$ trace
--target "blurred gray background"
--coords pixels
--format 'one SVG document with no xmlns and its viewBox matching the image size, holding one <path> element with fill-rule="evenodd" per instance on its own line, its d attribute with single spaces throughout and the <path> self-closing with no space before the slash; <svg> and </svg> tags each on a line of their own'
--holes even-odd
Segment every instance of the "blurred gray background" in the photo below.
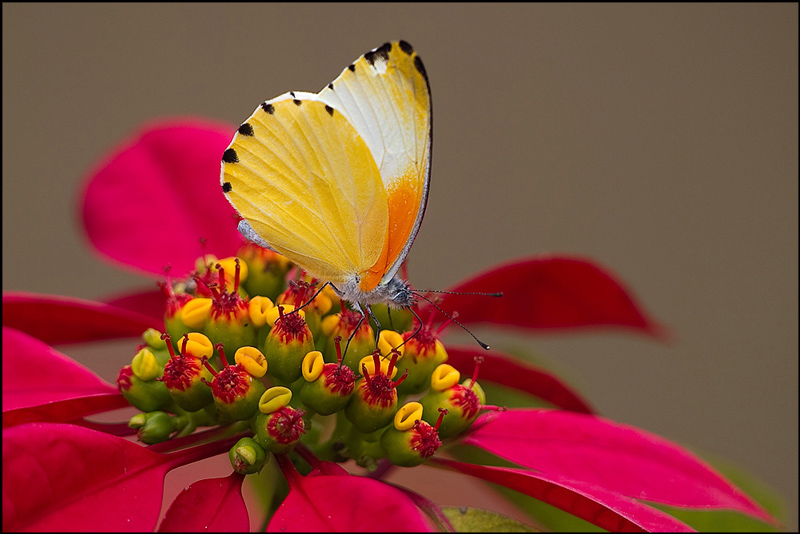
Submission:
<svg viewBox="0 0 800 534">
<path fill-rule="evenodd" d="M 651 314 L 674 329 L 675 341 L 670 345 L 616 332 L 517 337 L 477 331 L 489 344 L 526 346 L 576 383 L 606 417 L 650 430 L 704 453 L 734 462 L 782 494 L 790 508 L 789 529 L 797 530 L 798 440 L 798 4 L 612 5 L 446 4 L 241 5 L 3 4 L 3 288 L 95 298 L 149 284 L 144 278 L 102 262 L 89 249 L 77 217 L 77 192 L 89 167 L 143 122 L 160 117 L 196 115 L 239 124 L 264 100 L 290 90 L 318 91 L 359 55 L 388 40 L 405 39 L 419 51 L 430 76 L 435 118 L 432 188 L 425 221 L 410 257 L 411 280 L 418 287 L 443 288 L 493 264 L 539 253 L 560 252 L 591 257 L 621 277 Z M 68 347 L 63 351 L 87 361 L 95 357 L 107 362 L 100 372 L 110 380 L 129 353 Z"/>
</svg>

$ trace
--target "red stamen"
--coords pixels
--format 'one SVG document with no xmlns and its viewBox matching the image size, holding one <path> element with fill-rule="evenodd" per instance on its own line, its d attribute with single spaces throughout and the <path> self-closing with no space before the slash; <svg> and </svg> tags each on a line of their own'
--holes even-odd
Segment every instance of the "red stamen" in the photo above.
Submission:
<svg viewBox="0 0 800 534">
<path fill-rule="evenodd" d="M 217 284 L 208 285 L 195 274 L 193 277 L 196 283 L 200 284 L 204 287 L 211 293 L 215 300 L 219 301 L 221 295 L 217 288 Z"/>
<path fill-rule="evenodd" d="M 223 288 L 223 292 L 225 290 L 225 286 L 224 269 L 221 265 L 220 263 L 216 263 L 214 267 L 218 270 L 218 274 L 219 286 Z"/>
<path fill-rule="evenodd" d="M 392 354 L 392 358 L 389 364 L 388 369 L 387 376 L 391 376 L 397 360 L 400 356 L 399 350 L 395 348 L 396 349 L 392 349 L 391 354 Z"/>
<path fill-rule="evenodd" d="M 224 351 L 222 342 L 214 345 L 215 349 L 217 349 L 220 355 L 222 361 L 224 365 L 224 367 L 228 367 L 229 364 L 228 364 Z"/>
<path fill-rule="evenodd" d="M 186 347 L 189 339 L 188 334 L 189 333 L 185 333 L 183 336 L 183 340 L 181 348 L 181 351 L 182 355 L 186 356 Z"/>
<path fill-rule="evenodd" d="M 439 407 L 441 408 L 438 408 L 439 414 L 439 416 L 436 423 L 433 428 L 437 431 L 442 422 L 445 415 L 449 413 L 448 409 L 443 408 Z"/>
<path fill-rule="evenodd" d="M 234 293 L 238 292 L 239 285 L 240 281 L 240 270 L 241 272 L 240 262 L 239 257 L 235 258 L 235 266 L 234 289 Z"/>
<path fill-rule="evenodd" d="M 203 356 L 201 360 L 201 362 L 212 375 L 212 376 L 216 376 L 217 372 L 210 364 L 207 356 Z M 210 385 L 210 384 L 206 379 L 201 377 L 201 380 L 208 385 Z"/>
<path fill-rule="evenodd" d="M 161 339 L 166 341 L 166 344 L 169 352 L 171 356 L 171 359 L 176 359 L 176 355 L 173 348 L 170 337 L 168 333 L 163 333 L 160 337 Z"/>
<path fill-rule="evenodd" d="M 341 346 L 342 336 L 338 335 L 334 337 L 335 349 L 336 347 L 338 365 L 341 367 L 342 363 L 342 359 L 343 359 Z"/>
<path fill-rule="evenodd" d="M 475 362 L 475 367 L 472 378 L 470 384 L 470 388 L 471 390 L 477 380 L 480 364 L 484 361 L 484 357 L 480 356 L 476 356 L 474 360 Z"/>
<path fill-rule="evenodd" d="M 458 312 L 454 311 L 440 326 L 437 330 L 437 335 L 441 334 L 445 327 L 449 326 L 458 316 Z"/>
<path fill-rule="evenodd" d="M 362 373 L 366 382 L 367 386 L 371 388 L 372 383 L 372 379 L 370 378 L 365 364 L 362 364 Z"/>
<path fill-rule="evenodd" d="M 392 383 L 392 387 L 395 388 L 404 381 L 407 377 L 409 373 L 409 369 L 407 368 L 404 373 L 397 381 L 393 382 Z"/>
<path fill-rule="evenodd" d="M 375 368 L 375 374 L 380 374 L 381 372 L 380 359 L 381 354 L 379 349 L 376 349 L 373 353 L 372 355 Z M 391 374 L 390 372 L 389 375 Z"/>
<path fill-rule="evenodd" d="M 408 272 L 407 261 L 404 261 L 401 265 L 401 270 L 402 276 L 404 280 L 408 280 Z"/>
<path fill-rule="evenodd" d="M 508 410 L 508 408 L 504 406 L 483 405 L 479 406 L 479 408 L 483 410 L 493 411 L 504 412 Z"/>
</svg>

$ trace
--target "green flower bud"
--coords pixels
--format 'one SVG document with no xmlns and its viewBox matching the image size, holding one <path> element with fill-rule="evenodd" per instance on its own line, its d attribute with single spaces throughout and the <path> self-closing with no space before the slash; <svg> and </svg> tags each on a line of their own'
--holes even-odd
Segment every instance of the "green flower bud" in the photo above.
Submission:
<svg viewBox="0 0 800 534">
<path fill-rule="evenodd" d="M 137 435 L 139 440 L 149 445 L 159 443 L 167 440 L 176 429 L 173 418 L 168 414 L 162 411 L 155 411 L 147 413 L 138 414 L 131 419 L 129 426 L 137 429 Z"/>
<path fill-rule="evenodd" d="M 348 366 L 332 363 L 324 364 L 322 353 L 318 351 L 310 351 L 303 361 L 302 373 L 305 380 L 300 391 L 300 399 L 307 407 L 322 415 L 330 415 L 343 409 L 349 401 L 355 386 L 355 374 Z"/>
<path fill-rule="evenodd" d="M 305 413 L 301 410 L 296 410 L 288 406 L 284 406 L 271 413 L 260 413 L 255 419 L 254 426 L 258 443 L 267 451 L 278 454 L 291 451 L 305 432 L 305 423 L 302 417 Z"/>
<path fill-rule="evenodd" d="M 396 374 L 395 364 L 399 354 L 395 352 L 391 360 L 380 360 L 380 354 L 378 350 L 372 354 L 372 363 L 368 357 L 363 359 L 361 365 L 363 377 L 356 384 L 355 390 L 345 410 L 346 417 L 357 428 L 362 432 L 367 433 L 373 432 L 385 426 L 391 422 L 395 414 L 397 405 L 397 397 L 396 386 L 405 379 L 406 374 L 394 383 L 391 378 Z"/>
<path fill-rule="evenodd" d="M 243 475 L 256 473 L 259 472 L 268 460 L 267 454 L 261 445 L 252 438 L 246 437 L 239 440 L 229 451 L 229 459 L 234 470 L 238 473 Z"/>
<path fill-rule="evenodd" d="M 215 376 L 210 384 L 215 405 L 223 418 L 232 421 L 247 420 L 257 413 L 259 400 L 266 389 L 260 380 L 249 374 L 241 364 L 228 365 L 222 345 L 216 345 L 225 366 L 220 372 L 215 372 L 206 359 L 203 364 Z"/>
<path fill-rule="evenodd" d="M 117 385 L 119 390 L 131 405 L 144 412 L 150 412 L 162 409 L 168 408 L 173 402 L 168 390 L 164 383 L 155 379 L 148 381 L 144 381 L 138 378 L 134 373 L 131 364 L 121 369 L 117 379 Z"/>
<path fill-rule="evenodd" d="M 423 408 L 419 402 L 409 402 L 399 409 L 394 420 L 394 424 L 386 429 L 381 436 L 381 442 L 387 457 L 395 465 L 409 467 L 419 465 L 432 456 L 442 444 L 437 431 L 444 414 L 444 409 L 440 414 L 436 425 L 432 426 L 422 420 Z"/>
<path fill-rule="evenodd" d="M 448 411 L 439 425 L 439 436 L 444 439 L 457 435 L 465 430 L 474 422 L 486 400 L 485 393 L 475 380 L 477 376 L 477 367 L 472 379 L 467 379 L 461 384 L 453 383 L 458 381 L 458 372 L 447 364 L 441 364 L 434 372 L 431 379 L 431 390 L 419 401 L 423 407 L 423 419 L 430 424 L 434 424 L 433 414 L 438 413 L 439 407 Z"/>
<path fill-rule="evenodd" d="M 249 243 L 241 247 L 237 255 L 246 262 L 248 269 L 248 278 L 242 282 L 243 286 L 249 295 L 262 295 L 274 300 L 287 287 L 286 275 L 291 266 L 288 259 L 277 253 L 254 244 Z"/>
<path fill-rule="evenodd" d="M 269 311 L 268 316 L 278 316 L 265 340 L 263 352 L 269 363 L 269 374 L 284 384 L 290 384 L 302 376 L 301 366 L 303 359 L 307 353 L 314 350 L 314 342 L 313 337 L 305 321 L 303 311 L 292 313 L 293 307 L 280 305 L 272 309 L 276 312 Z"/>
</svg>

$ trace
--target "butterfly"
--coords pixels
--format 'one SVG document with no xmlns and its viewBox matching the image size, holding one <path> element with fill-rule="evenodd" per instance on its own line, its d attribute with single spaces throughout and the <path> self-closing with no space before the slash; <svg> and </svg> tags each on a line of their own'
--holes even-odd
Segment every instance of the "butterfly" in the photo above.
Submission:
<svg viewBox="0 0 800 534">
<path fill-rule="evenodd" d="M 316 278 L 329 282 L 338 295 L 358 307 L 382 303 L 401 309 L 415 304 L 415 292 L 397 274 L 420 228 L 428 199 L 432 142 L 431 94 L 426 71 L 418 53 L 405 41 L 389 42 L 362 55 L 318 93 L 292 91 L 262 103 L 238 129 L 222 157 L 221 182 L 223 193 L 242 218 L 237 227 L 244 238 L 282 254 Z"/>
</svg>

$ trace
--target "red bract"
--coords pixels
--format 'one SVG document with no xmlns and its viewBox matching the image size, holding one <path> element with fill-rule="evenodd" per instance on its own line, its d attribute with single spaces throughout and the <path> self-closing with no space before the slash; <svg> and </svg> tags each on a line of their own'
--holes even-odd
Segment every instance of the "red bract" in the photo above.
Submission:
<svg viewBox="0 0 800 534">
<path fill-rule="evenodd" d="M 10 293 L 3 295 L 3 427 L 3 527 L 7 530 L 152 530 L 158 522 L 164 475 L 172 468 L 224 452 L 249 430 L 241 427 L 219 427 L 145 447 L 109 434 L 124 434 L 127 427 L 99 425 L 82 418 L 124 405 L 116 389 L 47 345 L 139 336 L 149 327 L 163 330 L 164 294 L 153 289 L 114 297 L 103 303 L 56 296 Z M 448 347 L 450 365 L 471 377 L 475 356 L 484 357 L 479 380 L 538 396 L 561 410 L 518 410 L 481 416 L 462 441 L 513 462 L 521 468 L 490 467 L 432 457 L 431 463 L 529 494 L 608 530 L 688 530 L 686 524 L 650 506 L 650 502 L 695 509 L 732 510 L 769 522 L 774 521 L 759 506 L 691 453 L 652 434 L 590 415 L 592 406 L 555 375 L 495 351 Z M 144 273 L 160 275 L 168 263 L 177 279 L 189 272 L 202 251 L 198 238 L 206 239 L 205 252 L 221 257 L 235 253 L 241 242 L 231 208 L 219 190 L 220 159 L 234 129 L 201 121 L 159 123 L 126 141 L 90 174 L 81 211 L 90 241 L 105 256 Z M 620 281 L 588 260 L 563 255 L 526 259 L 489 270 L 454 287 L 461 291 L 505 292 L 503 298 L 445 294 L 440 307 L 457 314 L 460 322 L 522 328 L 539 332 L 590 327 L 619 327 L 663 338 L 665 330 L 646 315 Z M 302 477 L 284 454 L 275 455 L 291 490 L 269 522 L 268 530 L 428 530 L 448 524 L 433 502 L 379 480 L 392 464 L 379 465 L 371 478 L 351 475 L 336 463 L 318 461 L 308 449 L 296 449 L 313 468 Z M 198 480 L 172 501 L 160 530 L 241 530 L 250 524 L 241 495 L 241 475 L 209 480 L 198 474 Z"/>
<path fill-rule="evenodd" d="M 421 512 L 404 493 L 382 482 L 363 477 L 334 475 L 300 476 L 286 458 L 282 456 L 281 467 L 290 485 L 290 493 L 275 513 L 267 528 L 268 532 L 288 531 L 327 532 L 345 530 L 361 532 L 377 531 L 410 532 L 433 531 Z"/>
<path fill-rule="evenodd" d="M 40 341 L 12 328 L 3 326 L 3 428 L 29 422 L 66 422 L 97 413 L 124 407 L 128 404 L 116 388 L 101 379 L 97 375 Z"/>
<path fill-rule="evenodd" d="M 608 272 L 589 260 L 575 257 L 550 255 L 520 260 L 492 268 L 451 288 L 454 292 L 503 292 L 503 298 L 474 299 L 471 295 L 442 294 L 440 307 L 451 313 L 458 310 L 458 320 L 465 324 L 487 324 L 522 328 L 538 331 L 551 331 L 556 329 L 590 327 L 625 327 L 659 338 L 665 338 L 667 333 L 663 326 L 650 319 L 636 303 L 634 297 Z"/>
<path fill-rule="evenodd" d="M 768 513 L 709 466 L 688 451 L 662 438 L 639 429 L 597 417 L 564 411 L 548 410 L 516 409 L 485 416 L 464 439 L 464 443 L 476 446 L 536 472 L 556 474 L 577 483 L 578 487 L 595 486 L 623 496 L 677 507 L 734 510 L 765 521 L 772 521 Z"/>
<path fill-rule="evenodd" d="M 172 503 L 159 527 L 159 532 L 189 532 L 206 530 L 220 532 L 240 532 L 249 530 L 249 521 L 246 507 L 240 491 L 245 476 L 234 473 L 226 477 L 200 480 L 183 490 Z"/>
<path fill-rule="evenodd" d="M 222 153 L 230 141 L 234 126 L 194 119 L 181 121 L 166 121 L 148 125 L 115 148 L 110 156 L 90 173 L 83 197 L 82 217 L 89 239 L 96 249 L 122 266 L 161 276 L 164 265 L 171 264 L 174 276 L 183 276 L 193 269 L 195 259 L 203 252 L 198 239 L 206 239 L 207 249 L 223 256 L 234 254 L 242 242 L 236 229 L 234 210 L 220 192 L 219 178 Z"/>
<path fill-rule="evenodd" d="M 161 506 L 164 476 L 171 469 L 208 455 L 208 451 L 198 448 L 185 452 L 158 454 L 126 440 L 74 425 L 37 423 L 17 426 L 3 432 L 3 530 L 63 530 L 128 531 L 154 530 Z M 221 448 L 219 443 L 202 446 L 213 450 Z"/>
</svg>

